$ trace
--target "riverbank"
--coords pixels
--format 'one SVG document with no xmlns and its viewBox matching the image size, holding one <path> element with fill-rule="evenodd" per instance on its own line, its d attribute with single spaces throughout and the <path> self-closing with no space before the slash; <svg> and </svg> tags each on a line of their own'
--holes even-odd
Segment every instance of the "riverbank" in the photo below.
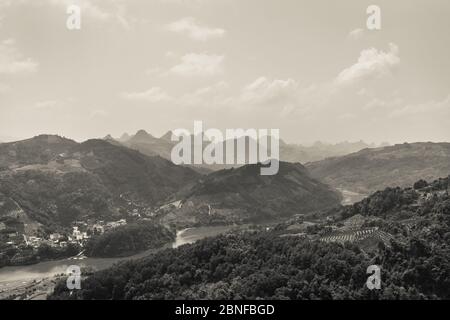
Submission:
<svg viewBox="0 0 450 320">
<path fill-rule="evenodd" d="M 0 283 L 0 300 L 45 300 L 50 293 L 52 293 L 56 283 L 61 280 L 62 276 L 61 275 L 57 275 L 50 278 L 32 279 L 25 279 Z"/>
<path fill-rule="evenodd" d="M 86 268 L 97 271 L 105 269 L 118 262 L 138 259 L 143 258 L 161 250 L 172 248 L 176 248 L 182 245 L 192 243 L 207 237 L 213 237 L 231 230 L 234 226 L 215 226 L 211 227 L 205 227 L 191 228 L 178 231 L 175 241 L 166 244 L 158 248 L 147 250 L 129 257 L 111 258 L 86 258 L 81 260 L 73 258 L 41 262 L 36 264 L 24 266 L 11 266 L 0 268 L 0 299 L 5 299 L 12 294 L 20 298 L 30 299 L 36 296 L 43 298 L 47 289 L 54 290 L 51 286 L 54 278 L 66 273 L 68 267 L 75 264 L 81 268 Z"/>
</svg>

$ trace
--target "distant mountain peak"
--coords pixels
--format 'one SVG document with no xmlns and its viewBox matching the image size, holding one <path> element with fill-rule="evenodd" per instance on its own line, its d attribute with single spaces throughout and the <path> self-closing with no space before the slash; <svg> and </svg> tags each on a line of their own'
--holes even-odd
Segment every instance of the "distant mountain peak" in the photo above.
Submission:
<svg viewBox="0 0 450 320">
<path fill-rule="evenodd" d="M 123 133 L 119 139 L 120 142 L 125 142 L 129 140 L 131 138 L 129 134 L 125 132 L 126 133 Z"/>
<path fill-rule="evenodd" d="M 110 135 L 112 134 L 110 134 L 106 135 L 103 139 L 104 140 L 116 140 Z"/>
<path fill-rule="evenodd" d="M 19 143 L 24 142 L 34 142 L 32 141 L 39 142 L 49 144 L 74 143 L 76 142 L 72 140 L 58 135 L 50 134 L 41 134 L 30 139 L 19 141 L 18 140 Z"/>
<path fill-rule="evenodd" d="M 160 139 L 168 141 L 173 141 L 171 140 L 173 133 L 170 129 L 169 131 L 165 133 L 165 134 L 160 137 Z"/>
<path fill-rule="evenodd" d="M 153 136 L 146 131 L 142 129 L 138 131 L 137 132 L 133 138 L 133 139 L 137 140 L 136 139 L 140 140 L 147 139 L 156 139 Z"/>
</svg>

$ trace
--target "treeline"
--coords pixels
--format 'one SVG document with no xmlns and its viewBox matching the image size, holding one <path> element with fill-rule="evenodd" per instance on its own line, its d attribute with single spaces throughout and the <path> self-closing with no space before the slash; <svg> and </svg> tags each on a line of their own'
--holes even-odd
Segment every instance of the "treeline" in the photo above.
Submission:
<svg viewBox="0 0 450 320">
<path fill-rule="evenodd" d="M 8 175 L 3 175 L 0 185 L 0 194 L 4 194 L 6 198 L 14 199 L 27 214 L 31 219 L 36 221 L 51 230 L 55 230 L 62 226 L 69 226 L 74 220 L 87 217 L 111 217 L 116 213 L 112 208 L 112 196 L 95 176 L 82 172 L 71 172 L 63 175 L 59 175 L 49 172 L 34 170 L 28 170 Z M 7 208 L 3 208 L 1 215 L 8 213 Z"/>
<path fill-rule="evenodd" d="M 411 230 L 393 240 L 387 246 L 380 242 L 377 248 L 365 253 L 357 245 L 348 244 L 325 243 L 296 237 L 279 237 L 276 230 L 228 234 L 169 250 L 164 250 L 143 260 L 122 263 L 106 270 L 95 273 L 83 281 L 82 290 L 68 291 L 63 281 L 57 285 L 51 299 L 450 299 L 450 200 L 445 186 L 435 189 L 442 192 L 428 197 L 422 202 L 412 201 L 421 194 L 412 195 L 411 190 L 390 189 L 375 194 L 369 199 L 352 207 L 354 212 L 365 215 L 375 215 L 387 221 L 396 215 L 387 215 L 386 212 L 396 213 L 396 210 L 408 210 L 416 216 Z M 366 286 L 368 265 L 380 265 L 382 282 L 380 290 L 369 290 Z"/>
<path fill-rule="evenodd" d="M 359 213 L 364 216 L 377 216 L 383 218 L 392 218 L 391 215 L 403 210 L 404 209 L 411 210 L 411 205 L 417 201 L 421 194 L 434 194 L 437 192 L 447 192 L 449 185 L 449 177 L 445 178 L 441 178 L 429 183 L 424 180 L 420 180 L 413 184 L 413 188 L 402 188 L 398 187 L 392 188 L 387 188 L 381 191 L 376 192 L 361 201 L 350 206 L 343 207 L 339 210 L 340 217 L 344 219 Z M 424 209 L 427 204 L 422 203 L 419 209 Z M 433 201 L 428 201 L 428 204 L 433 204 Z"/>
<path fill-rule="evenodd" d="M 80 246 L 73 244 L 69 244 L 65 247 L 53 247 L 46 244 L 42 244 L 36 249 L 30 246 L 18 248 L 14 247 L 4 247 L 0 244 L 0 267 L 11 266 L 28 265 L 50 260 L 62 259 L 74 256 L 80 252 Z"/>
<path fill-rule="evenodd" d="M 366 256 L 357 246 L 351 245 L 342 246 L 317 242 L 309 242 L 295 238 L 275 238 L 269 233 L 223 236 L 205 240 L 190 246 L 183 246 L 175 250 L 166 250 L 150 258 L 137 262 L 128 262 L 97 273 L 83 281 L 82 290 L 75 290 L 71 296 L 64 283 L 58 285 L 50 299 L 312 299 L 450 299 L 450 265 L 448 248 L 434 248 L 424 240 L 413 239 L 407 244 L 397 244 L 391 248 L 382 247 L 374 257 Z M 365 284 L 367 279 L 366 268 L 372 264 L 382 265 L 382 289 L 370 291 Z"/>
<path fill-rule="evenodd" d="M 153 248 L 156 248 L 175 240 L 175 233 L 162 225 L 149 221 L 140 221 L 138 222 L 118 227 L 101 235 L 95 236 L 89 240 L 85 246 L 85 255 L 93 257 L 115 257 L 132 255 L 138 252 Z"/>
</svg>

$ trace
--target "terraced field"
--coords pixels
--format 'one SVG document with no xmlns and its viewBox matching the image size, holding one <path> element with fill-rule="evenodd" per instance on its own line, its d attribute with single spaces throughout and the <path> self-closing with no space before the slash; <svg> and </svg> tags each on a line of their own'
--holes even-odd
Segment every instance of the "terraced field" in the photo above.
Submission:
<svg viewBox="0 0 450 320">
<path fill-rule="evenodd" d="M 373 240 L 382 241 L 385 245 L 389 245 L 389 241 L 394 237 L 388 233 L 381 230 L 377 227 L 372 228 L 368 228 L 359 230 L 342 232 L 337 232 L 333 234 L 322 237 L 318 240 L 324 242 L 329 243 L 333 242 L 342 243 L 342 244 L 346 242 L 355 243 L 361 242 L 367 240 Z"/>
</svg>

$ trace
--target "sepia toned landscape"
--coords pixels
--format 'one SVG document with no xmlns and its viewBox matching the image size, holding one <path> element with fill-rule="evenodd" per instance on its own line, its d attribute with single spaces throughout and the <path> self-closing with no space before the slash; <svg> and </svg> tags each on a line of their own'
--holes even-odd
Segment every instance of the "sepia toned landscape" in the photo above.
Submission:
<svg viewBox="0 0 450 320">
<path fill-rule="evenodd" d="M 357 300 L 450 300 L 450 62 L 449 23 L 450 4 L 446 1 L 349 1 L 163 0 L 28 0 L 18 1 L 0 0 L 0 300 L 151 300 L 202 301 Z M 188 314 L 183 303 L 181 314 Z"/>
</svg>

